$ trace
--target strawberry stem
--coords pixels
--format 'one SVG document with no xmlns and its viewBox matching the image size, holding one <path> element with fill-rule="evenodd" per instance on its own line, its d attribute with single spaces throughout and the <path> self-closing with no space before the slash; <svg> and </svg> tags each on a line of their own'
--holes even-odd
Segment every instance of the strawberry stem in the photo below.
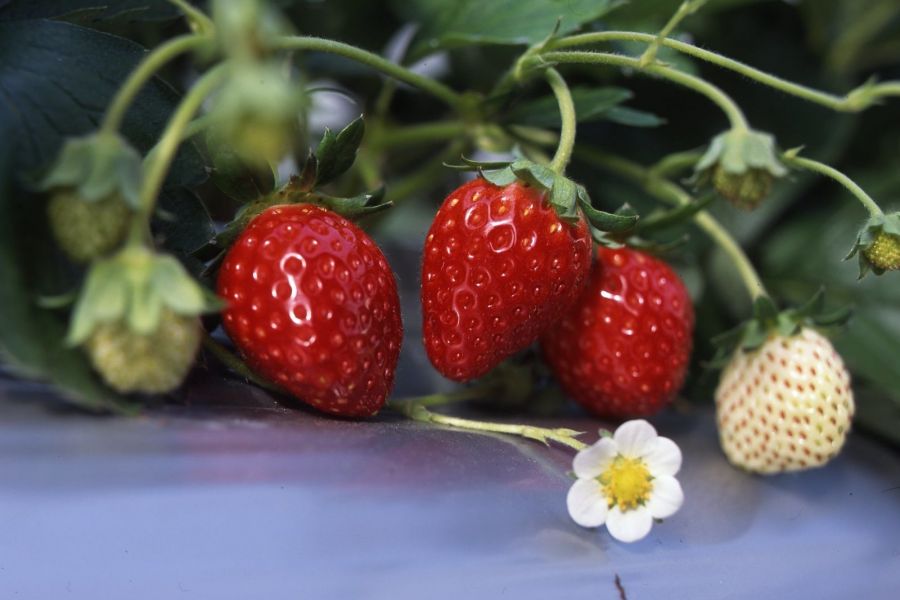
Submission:
<svg viewBox="0 0 900 600">
<path fill-rule="evenodd" d="M 669 67 L 658 64 L 643 66 L 638 58 L 608 53 L 576 51 L 557 52 L 559 51 L 542 53 L 530 60 L 541 64 L 545 63 L 558 64 L 595 64 L 631 68 L 639 72 L 660 77 L 691 89 L 705 96 L 722 109 L 729 121 L 733 130 L 743 131 L 749 129 L 749 125 L 742 111 L 734 101 L 718 87 L 700 78 Z"/>
<path fill-rule="evenodd" d="M 872 217 L 878 217 L 884 215 L 883 211 L 873 199 L 857 184 L 845 174 L 830 166 L 814 160 L 798 156 L 793 150 L 782 154 L 782 159 L 787 165 L 815 172 L 830 178 L 839 183 L 854 195 L 866 209 Z"/>
<path fill-rule="evenodd" d="M 153 75 L 168 62 L 183 53 L 196 48 L 209 41 L 209 36 L 196 34 L 187 34 L 172 39 L 153 50 L 144 59 L 131 73 L 123 85 L 119 88 L 104 117 L 100 130 L 105 133 L 114 133 L 119 129 L 129 107 L 140 90 Z"/>
<path fill-rule="evenodd" d="M 571 157 L 575 141 L 577 120 L 573 99 L 569 88 L 564 79 L 558 71 L 552 67 L 545 70 L 545 76 L 555 95 L 559 106 L 561 121 L 561 131 L 557 150 L 549 166 L 556 173 L 563 175 Z"/>
<path fill-rule="evenodd" d="M 518 424 L 512 424 L 481 421 L 439 414 L 428 409 L 422 400 L 429 400 L 432 396 L 426 396 L 419 400 L 390 403 L 412 420 L 476 432 L 491 433 L 498 433 L 518 436 L 537 441 L 547 445 L 552 441 L 575 450 L 586 448 L 586 444 L 576 438 L 584 433 L 565 428 L 549 428 Z"/>
<path fill-rule="evenodd" d="M 700 9 L 707 0 L 685 0 L 680 6 L 656 37 L 640 57 L 640 65 L 647 66 L 655 61 L 659 47 L 684 18 Z"/>
</svg>

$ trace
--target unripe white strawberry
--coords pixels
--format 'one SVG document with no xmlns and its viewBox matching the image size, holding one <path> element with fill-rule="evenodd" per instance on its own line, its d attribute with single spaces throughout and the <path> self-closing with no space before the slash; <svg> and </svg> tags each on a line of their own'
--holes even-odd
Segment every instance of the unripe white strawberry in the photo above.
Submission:
<svg viewBox="0 0 900 600">
<path fill-rule="evenodd" d="M 773 473 L 806 469 L 824 465 L 841 450 L 850 427 L 854 411 L 854 402 L 848 370 L 828 339 L 812 329 L 805 327 L 794 336 L 773 335 L 760 347 L 752 351 L 737 350 L 723 372 L 716 393 L 717 421 L 721 446 L 730 462 L 741 468 L 758 473 Z"/>
</svg>

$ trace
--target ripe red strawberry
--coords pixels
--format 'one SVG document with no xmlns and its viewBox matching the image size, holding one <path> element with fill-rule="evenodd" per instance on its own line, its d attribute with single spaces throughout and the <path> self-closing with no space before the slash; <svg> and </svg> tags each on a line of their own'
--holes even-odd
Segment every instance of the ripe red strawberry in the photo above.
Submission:
<svg viewBox="0 0 900 600">
<path fill-rule="evenodd" d="M 337 214 L 312 204 L 276 205 L 254 218 L 234 243 L 223 262 L 218 281 L 218 294 L 229 304 L 223 312 L 223 326 L 254 370 L 319 410 L 340 416 L 361 417 L 373 415 L 382 407 L 392 387 L 402 336 L 402 327 L 396 281 L 382 252 L 361 229 Z"/>
<path fill-rule="evenodd" d="M 694 313 L 690 298 L 680 278 L 667 264 L 645 253 L 629 248 L 613 249 L 600 247 L 590 281 L 579 301 L 541 340 L 544 356 L 564 390 L 585 408 L 601 417 L 633 417 L 653 414 L 669 403 L 682 385 L 691 353 Z"/>
<path fill-rule="evenodd" d="M 484 375 L 507 357 L 528 346 L 577 299 L 589 272 L 591 240 L 583 215 L 574 225 L 562 220 L 549 202 L 546 193 L 519 181 L 500 187 L 478 177 L 454 191 L 447 197 L 434 219 L 425 243 L 421 294 L 424 323 L 424 341 L 429 358 L 437 370 L 450 379 L 463 382 Z"/>
</svg>

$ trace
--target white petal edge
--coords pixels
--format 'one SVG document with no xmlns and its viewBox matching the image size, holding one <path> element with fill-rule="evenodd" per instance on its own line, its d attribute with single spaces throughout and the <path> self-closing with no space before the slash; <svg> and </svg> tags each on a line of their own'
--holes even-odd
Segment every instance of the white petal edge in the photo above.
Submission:
<svg viewBox="0 0 900 600">
<path fill-rule="evenodd" d="M 640 506 L 632 510 L 622 511 L 617 507 L 610 509 L 606 522 L 607 528 L 612 537 L 622 542 L 629 543 L 643 539 L 650 531 L 652 527 L 652 516 L 646 506 Z"/>
<path fill-rule="evenodd" d="M 646 463 L 648 469 L 653 476 L 673 476 L 679 471 L 682 463 L 682 454 L 679 447 L 671 439 L 663 437 L 657 437 L 650 445 L 650 450 L 643 457 Z"/>
<path fill-rule="evenodd" d="M 616 443 L 611 438 L 605 437 L 600 439 L 592 445 L 579 451 L 575 456 L 573 460 L 573 470 L 578 478 L 585 478 L 592 479 L 601 475 L 608 467 L 616 455 L 617 451 Z"/>
<path fill-rule="evenodd" d="M 599 527 L 606 521 L 608 512 L 608 505 L 599 483 L 593 479 L 579 479 L 570 488 L 567 497 L 567 507 L 570 515 L 577 524 L 586 527 Z"/>
<path fill-rule="evenodd" d="M 649 499 L 645 505 L 653 518 L 662 519 L 666 518 L 676 513 L 682 507 L 684 500 L 684 496 L 682 488 L 680 484 L 674 477 L 668 476 L 661 476 L 653 479 L 653 488 Z"/>
<path fill-rule="evenodd" d="M 642 419 L 638 419 L 625 422 L 617 428 L 613 436 L 615 442 L 619 453 L 625 456 L 632 457 L 639 457 L 644 455 L 650 450 L 650 446 L 657 437 L 657 433 L 654 427 L 648 422 Z"/>
</svg>

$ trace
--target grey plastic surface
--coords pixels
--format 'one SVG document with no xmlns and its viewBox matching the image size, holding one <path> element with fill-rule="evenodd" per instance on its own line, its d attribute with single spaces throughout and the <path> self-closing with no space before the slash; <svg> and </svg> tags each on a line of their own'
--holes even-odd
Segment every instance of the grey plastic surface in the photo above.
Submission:
<svg viewBox="0 0 900 600">
<path fill-rule="evenodd" d="M 895 452 L 855 434 L 841 457 L 825 468 L 802 474 L 758 478 L 731 469 L 718 450 L 711 413 L 671 414 L 654 422 L 662 433 L 676 439 L 685 454 L 681 480 L 686 493 L 685 508 L 635 545 L 618 544 L 603 531 L 582 530 L 569 520 L 565 506 L 571 452 L 507 438 L 447 431 L 385 417 L 366 423 L 343 422 L 274 406 L 265 394 L 237 383 L 194 383 L 193 406 L 167 408 L 137 419 L 101 418 L 52 411 L 36 400 L 48 393 L 44 387 L 0 379 L 0 598 L 246 599 L 355 598 L 391 599 L 418 598 L 620 598 L 614 582 L 617 573 L 630 600 L 732 598 L 899 598 L 900 582 L 900 467 Z M 594 431 L 599 423 L 585 419 L 549 422 Z"/>
</svg>

